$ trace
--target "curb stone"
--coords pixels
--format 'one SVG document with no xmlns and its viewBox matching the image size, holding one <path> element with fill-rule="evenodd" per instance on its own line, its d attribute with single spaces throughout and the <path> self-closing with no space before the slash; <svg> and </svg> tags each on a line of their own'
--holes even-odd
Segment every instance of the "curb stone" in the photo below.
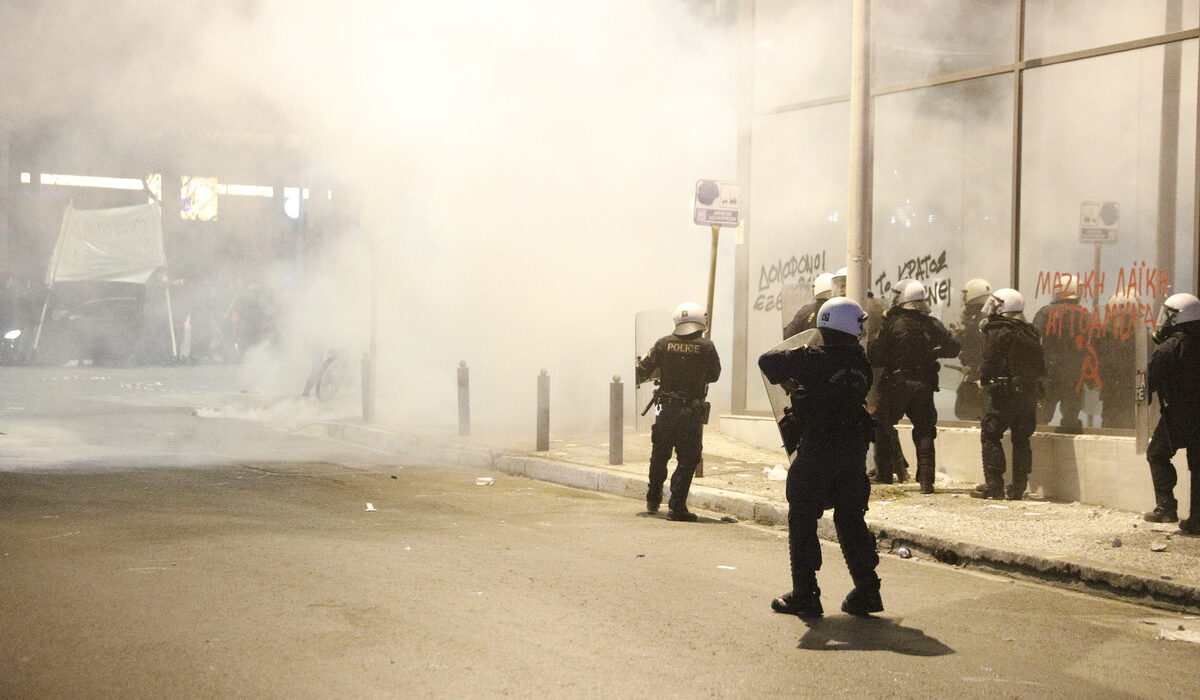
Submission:
<svg viewBox="0 0 1200 700">
<path fill-rule="evenodd" d="M 868 519 L 867 524 L 884 552 L 903 546 L 945 564 L 972 568 L 1153 607 L 1180 612 L 1200 613 L 1200 585 L 1160 578 L 1085 561 L 1045 556 L 1030 552 L 1003 549 L 960 539 L 953 539 Z M 640 500 L 645 496 L 645 479 L 624 472 L 525 455 L 475 448 L 427 447 L 385 430 L 359 425 L 331 422 L 322 424 L 328 437 L 395 454 L 407 460 L 451 464 L 513 475 Z M 689 495 L 689 503 L 698 509 L 724 513 L 765 526 L 787 528 L 787 503 L 706 486 L 695 486 Z M 817 534 L 822 540 L 837 542 L 836 530 L 828 514 L 818 521 Z"/>
</svg>

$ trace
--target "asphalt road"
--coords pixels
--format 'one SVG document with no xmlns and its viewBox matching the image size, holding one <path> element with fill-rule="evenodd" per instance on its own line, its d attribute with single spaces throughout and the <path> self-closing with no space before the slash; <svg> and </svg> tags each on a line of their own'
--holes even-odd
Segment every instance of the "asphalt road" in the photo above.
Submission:
<svg viewBox="0 0 1200 700">
<path fill-rule="evenodd" d="M 874 619 L 850 618 L 836 610 L 850 583 L 837 548 L 828 546 L 821 579 L 828 616 L 812 624 L 770 612 L 769 601 L 788 585 L 785 533 L 708 518 L 692 525 L 639 514 L 639 502 L 492 473 L 396 463 L 385 456 L 248 421 L 190 415 L 191 390 L 128 397 L 117 385 L 92 391 L 75 403 L 5 396 L 0 422 L 0 510 L 0 697 L 375 697 L 581 696 L 596 697 L 1200 697 L 1200 644 L 1157 639 L 1161 631 L 1200 628 L 1194 619 L 923 562 L 886 557 L 881 568 L 886 612 Z"/>
</svg>

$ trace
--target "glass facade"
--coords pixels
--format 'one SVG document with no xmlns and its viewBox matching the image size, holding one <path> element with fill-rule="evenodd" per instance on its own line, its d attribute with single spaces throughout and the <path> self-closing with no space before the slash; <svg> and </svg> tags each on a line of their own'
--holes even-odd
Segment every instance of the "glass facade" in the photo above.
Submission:
<svg viewBox="0 0 1200 700">
<path fill-rule="evenodd" d="M 1055 356 L 1051 390 L 1067 394 L 1046 400 L 1040 422 L 1065 429 L 1132 430 L 1134 346 L 1150 329 L 1160 301 L 1175 291 L 1196 291 L 1196 115 L 1200 0 L 875 0 L 872 4 L 872 159 L 870 292 L 887 301 L 893 281 L 910 276 L 925 283 L 932 313 L 952 328 L 962 323 L 962 285 L 975 277 L 1023 291 L 1027 317 L 1047 327 L 1047 352 Z M 754 414 L 769 410 L 755 369 L 757 355 L 782 339 L 782 325 L 799 305 L 811 299 L 811 277 L 845 265 L 849 150 L 850 2 L 800 2 L 753 1 L 753 114 L 749 129 L 750 214 L 745 246 L 749 308 L 743 312 L 746 352 L 745 410 Z M 942 420 L 955 420 L 955 389 L 962 377 L 953 360 L 945 361 L 937 404 Z"/>
</svg>

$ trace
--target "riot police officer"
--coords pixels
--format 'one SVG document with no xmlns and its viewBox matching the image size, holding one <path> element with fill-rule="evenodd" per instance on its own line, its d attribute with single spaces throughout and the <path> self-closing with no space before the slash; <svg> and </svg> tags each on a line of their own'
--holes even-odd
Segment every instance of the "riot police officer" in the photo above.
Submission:
<svg viewBox="0 0 1200 700">
<path fill-rule="evenodd" d="M 1082 330 L 1079 326 L 1084 310 L 1079 303 L 1078 277 L 1064 272 L 1056 277 L 1051 302 L 1036 312 L 1033 323 L 1042 340 L 1047 376 L 1044 393 L 1038 411 L 1037 421 L 1046 425 L 1053 419 L 1056 409 L 1061 411 L 1061 429 L 1070 432 L 1082 432 L 1082 422 L 1080 416 L 1083 406 L 1083 395 L 1080 384 L 1081 366 L 1088 351 L 1076 339 Z"/>
<path fill-rule="evenodd" d="M 974 498 L 1020 500 L 1024 494 L 1032 464 L 1030 438 L 1035 428 L 1038 400 L 1041 394 L 1041 378 L 1045 373 L 1043 350 L 1036 328 L 1023 319 L 1024 299 L 1019 292 L 1009 287 L 993 291 L 983 307 L 983 347 L 980 381 L 988 400 L 981 424 L 982 460 L 985 482 L 977 485 L 969 494 Z M 1011 431 L 1012 455 L 1012 480 L 1006 492 L 1004 484 L 1005 456 L 1001 440 L 1006 429 Z"/>
<path fill-rule="evenodd" d="M 959 353 L 959 345 L 940 321 L 930 316 L 925 287 L 918 281 L 911 281 L 898 291 L 897 306 L 889 310 L 878 336 L 866 351 L 871 364 L 883 370 L 880 381 L 877 422 L 880 433 L 875 451 L 876 483 L 893 483 L 893 450 L 898 448 L 895 425 L 905 414 L 913 424 L 912 436 L 917 456 L 917 477 L 922 493 L 932 493 L 936 467 L 935 448 L 937 414 L 932 395 L 938 390 L 939 358 L 953 358 Z"/>
<path fill-rule="evenodd" d="M 799 309 L 793 318 L 783 329 L 783 338 L 785 339 L 803 331 L 816 327 L 817 311 L 825 301 L 834 296 L 835 282 L 835 277 L 833 273 L 820 273 L 814 280 L 812 284 L 813 301 L 806 304 Z"/>
<path fill-rule="evenodd" d="M 871 489 L 865 473 L 865 459 L 872 423 L 864 404 L 871 382 L 872 370 L 857 339 L 862 335 L 865 315 L 858 303 L 844 297 L 833 297 L 820 307 L 817 323 L 821 344 L 767 352 L 759 358 L 759 367 L 769 382 L 791 387 L 791 407 L 800 432 L 796 454 L 788 472 L 786 486 L 792 590 L 771 602 L 773 611 L 813 618 L 823 614 L 816 574 L 823 560 L 815 528 L 824 510 L 833 507 L 835 530 L 855 586 L 842 603 L 842 611 L 859 616 L 881 611 L 880 580 L 875 572 L 879 561 L 874 538 L 864 521 Z"/>
<path fill-rule="evenodd" d="M 875 341 L 889 312 L 898 305 L 899 291 L 905 288 L 909 282 L 915 282 L 913 278 L 904 278 L 890 287 L 891 296 L 888 308 L 883 309 L 881 303 L 870 298 L 864 310 L 868 313 L 867 330 L 867 340 L 868 346 Z M 909 479 L 909 464 L 901 449 L 897 431 L 886 432 L 876 429 L 876 452 L 879 448 L 878 441 L 886 439 L 892 441 L 887 452 L 892 455 L 893 467 L 890 472 L 897 483 L 906 483 Z M 883 415 L 879 412 L 879 387 L 883 372 L 882 367 L 874 367 L 872 388 L 867 398 L 868 407 L 877 423 Z M 872 479 L 876 478 L 877 470 L 873 464 L 868 469 L 867 476 Z M 872 309 L 872 301 L 878 309 L 878 317 L 873 319 L 872 315 L 877 312 Z"/>
<path fill-rule="evenodd" d="M 1178 524 L 1184 534 L 1200 535 L 1200 299 L 1191 294 L 1179 293 L 1169 297 L 1160 309 L 1154 341 L 1158 344 L 1149 362 L 1147 377 L 1148 395 L 1158 394 L 1161 415 L 1146 452 L 1151 473 L 1156 503 L 1155 509 L 1144 516 L 1148 522 L 1175 522 L 1178 518 L 1178 506 L 1173 492 L 1177 481 L 1177 473 L 1170 460 L 1179 449 L 1186 449 L 1190 480 L 1191 516 Z"/>
<path fill-rule="evenodd" d="M 984 399 L 979 383 L 983 341 L 981 326 L 983 320 L 982 307 L 993 291 L 990 283 L 986 279 L 976 278 L 967 282 L 962 289 L 963 307 L 959 327 L 954 334 L 961 347 L 959 357 L 962 369 L 962 378 L 956 390 L 955 415 L 961 420 L 975 421 L 982 419 Z"/>
<path fill-rule="evenodd" d="M 661 504 L 668 463 L 674 450 L 677 465 L 671 477 L 668 519 L 682 521 L 696 521 L 697 515 L 688 511 L 686 503 L 694 473 L 701 459 L 703 426 L 707 422 L 709 405 L 705 400 L 708 384 L 718 380 L 722 368 L 713 342 L 702 335 L 707 323 L 707 312 L 696 302 L 683 302 L 673 313 L 674 333 L 660 338 L 643 358 L 639 358 L 636 369 L 636 384 L 657 378 L 658 385 L 652 402 L 659 408 L 651 434 L 652 446 L 649 469 L 649 484 L 646 496 L 647 511 L 657 512 Z"/>
</svg>

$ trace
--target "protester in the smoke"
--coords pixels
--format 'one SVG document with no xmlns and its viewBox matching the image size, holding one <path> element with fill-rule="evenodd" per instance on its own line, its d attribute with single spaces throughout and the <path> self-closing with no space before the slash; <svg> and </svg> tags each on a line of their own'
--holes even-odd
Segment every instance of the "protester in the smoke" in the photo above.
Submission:
<svg viewBox="0 0 1200 700">
<path fill-rule="evenodd" d="M 1175 522 L 1178 518 L 1178 504 L 1173 495 L 1178 473 L 1170 460 L 1179 449 L 1185 449 L 1190 477 L 1191 515 L 1178 525 L 1185 534 L 1200 535 L 1200 299 L 1191 294 L 1179 293 L 1168 298 L 1160 309 L 1154 341 L 1159 344 L 1150 358 L 1147 375 L 1148 399 L 1157 393 L 1162 414 L 1146 451 L 1154 488 L 1156 508 L 1144 516 L 1149 522 Z"/>
<path fill-rule="evenodd" d="M 824 302 L 833 296 L 834 286 L 834 273 L 821 273 L 813 280 L 812 287 L 813 300 L 800 308 L 792 319 L 783 329 L 783 338 L 785 339 L 803 331 L 816 327 L 816 319 L 817 311 Z"/>
<path fill-rule="evenodd" d="M 1138 299 L 1123 292 L 1119 292 L 1111 296 L 1104 311 L 1105 316 L 1102 336 L 1090 340 L 1096 349 L 1099 363 L 1100 389 L 1102 424 L 1103 428 L 1133 429 L 1135 425 L 1135 380 L 1136 376 L 1135 357 L 1135 343 L 1143 341 L 1138 335 L 1147 333 L 1138 312 Z"/>
<path fill-rule="evenodd" d="M 865 474 L 865 457 L 873 425 L 863 403 L 871 384 L 871 370 L 859 341 L 866 315 L 856 302 L 843 297 L 834 297 L 821 306 L 817 323 L 822 345 L 770 351 L 759 357 L 759 367 L 769 382 L 791 387 L 791 408 L 803 433 L 787 475 L 786 494 L 788 502 L 789 550 L 793 589 L 772 601 L 773 611 L 813 618 L 823 614 L 816 574 L 823 561 L 816 531 L 817 522 L 825 510 L 832 507 L 835 530 L 855 586 L 842 603 L 842 611 L 857 616 L 882 611 L 874 536 L 863 521 L 871 489 Z"/>
<path fill-rule="evenodd" d="M 721 366 L 714 344 L 702 335 L 707 323 L 707 313 L 698 303 L 686 302 L 676 308 L 673 317 L 675 333 L 660 338 L 646 355 L 637 361 L 636 384 L 654 379 L 658 385 L 652 401 L 659 408 L 651 434 L 652 446 L 649 469 L 649 484 L 646 496 L 647 511 L 657 512 L 661 504 L 668 463 L 674 450 L 678 466 L 671 475 L 668 519 L 694 522 L 698 517 L 687 509 L 687 499 L 694 473 L 701 459 L 703 427 L 708 421 L 709 405 L 705 400 L 708 384 L 719 380 Z"/>
<path fill-rule="evenodd" d="M 1080 414 L 1083 407 L 1083 394 L 1080 380 L 1082 367 L 1087 351 L 1077 339 L 1081 333 L 1086 335 L 1086 328 L 1082 327 L 1083 309 L 1079 304 L 1078 277 L 1064 272 L 1056 277 L 1050 303 L 1040 309 L 1034 317 L 1033 324 L 1042 337 L 1047 375 L 1045 391 L 1039 406 L 1037 419 L 1039 424 L 1047 424 L 1052 421 L 1057 408 L 1062 413 L 1061 428 L 1069 432 L 1079 432 L 1083 429 Z"/>
<path fill-rule="evenodd" d="M 983 345 L 980 381 L 988 399 L 981 425 L 982 461 L 985 482 L 976 486 L 969 494 L 974 498 L 1019 500 L 1023 498 L 1032 466 L 1030 438 L 1035 428 L 1037 403 L 1042 392 L 1041 379 L 1045 373 L 1042 345 L 1035 327 L 1023 319 L 1024 299 L 1017 290 L 1006 288 L 994 291 L 983 305 Z M 1006 491 L 1004 481 L 1006 466 L 1002 438 L 1005 431 L 1010 431 L 1012 450 L 1012 480 Z"/>
<path fill-rule="evenodd" d="M 961 365 L 962 378 L 956 390 L 955 415 L 960 420 L 977 421 L 982 418 L 984 407 L 984 397 L 979 384 L 983 345 L 983 336 L 980 326 L 985 317 L 982 312 L 983 305 L 992 293 L 992 287 L 986 279 L 976 278 L 967 282 L 962 289 L 963 307 L 959 326 L 956 330 L 954 336 L 961 346 L 959 357 Z"/>
<path fill-rule="evenodd" d="M 906 287 L 909 282 L 914 282 L 913 278 L 904 278 L 890 288 L 891 296 L 888 309 L 884 309 L 882 304 L 868 294 L 868 305 L 865 309 L 869 317 L 866 323 L 868 347 L 877 338 L 884 320 L 888 314 L 897 304 L 898 290 Z M 880 440 L 890 440 L 891 444 L 888 448 L 893 461 L 892 473 L 895 483 L 906 483 L 909 479 L 909 465 L 900 445 L 897 431 L 886 431 L 877 427 L 876 432 L 876 451 Z M 877 423 L 882 415 L 878 412 L 879 401 L 879 387 L 883 372 L 883 367 L 873 367 L 873 384 L 867 398 L 868 409 Z M 868 470 L 868 478 L 875 479 L 878 472 L 873 463 Z"/>
<path fill-rule="evenodd" d="M 922 493 L 933 493 L 936 468 L 935 446 L 937 413 L 932 396 L 938 389 L 939 358 L 952 358 L 958 355 L 959 345 L 940 321 L 930 315 L 924 285 L 917 281 L 909 281 L 897 293 L 897 305 L 889 311 L 876 340 L 867 347 L 868 357 L 872 365 L 883 370 L 880 381 L 877 420 L 880 436 L 875 452 L 876 483 L 893 483 L 894 458 L 892 452 L 898 448 L 895 425 L 906 414 L 914 425 L 912 435 L 917 457 L 917 477 Z"/>
</svg>

